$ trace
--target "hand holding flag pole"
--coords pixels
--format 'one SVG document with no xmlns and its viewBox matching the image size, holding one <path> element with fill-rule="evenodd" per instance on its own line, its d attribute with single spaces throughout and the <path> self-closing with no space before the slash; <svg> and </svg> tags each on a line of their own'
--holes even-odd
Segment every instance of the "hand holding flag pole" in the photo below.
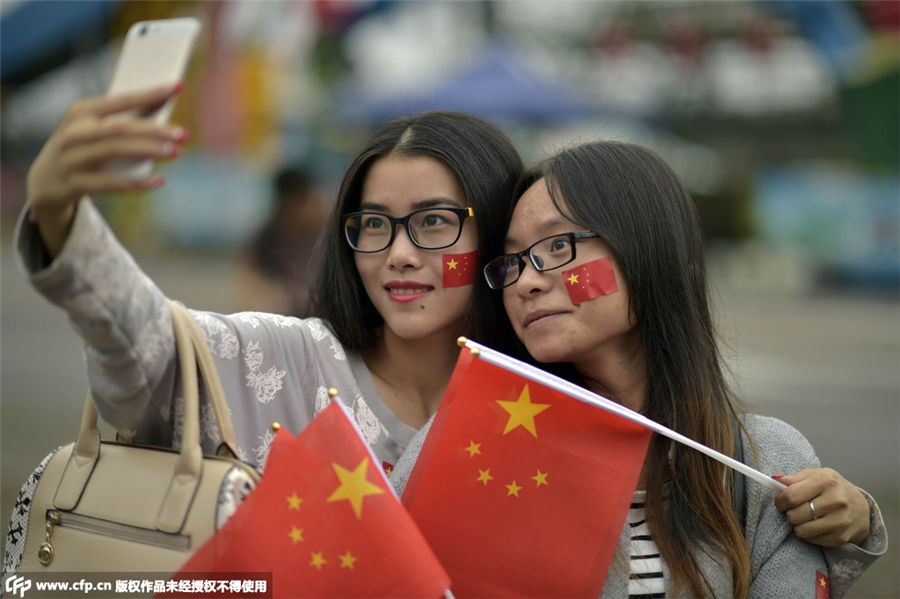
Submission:
<svg viewBox="0 0 900 599">
<path fill-rule="evenodd" d="M 657 433 L 690 447 L 745 475 L 764 486 L 776 491 L 784 490 L 787 486 L 773 479 L 769 476 L 743 463 L 689 438 L 650 419 L 624 406 L 572 383 L 461 336 L 458 344 L 469 348 L 473 355 L 539 383 L 571 396 L 579 400 L 616 414 L 652 430 Z"/>
</svg>

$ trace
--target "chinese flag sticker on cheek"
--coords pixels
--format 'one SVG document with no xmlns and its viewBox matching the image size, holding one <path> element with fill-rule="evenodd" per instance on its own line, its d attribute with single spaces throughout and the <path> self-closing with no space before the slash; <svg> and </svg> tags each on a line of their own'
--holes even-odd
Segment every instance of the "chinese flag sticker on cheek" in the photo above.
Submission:
<svg viewBox="0 0 900 599">
<path fill-rule="evenodd" d="M 829 579 L 823 572 L 816 570 L 816 599 L 829 599 L 830 595 L 830 584 Z"/>
<path fill-rule="evenodd" d="M 477 251 L 467 252 L 469 253 L 455 254 L 443 254 L 443 278 L 442 283 L 444 288 L 464 286 L 474 283 L 477 259 Z"/>
<path fill-rule="evenodd" d="M 612 293 L 619 290 L 610 258 L 604 257 L 581 265 L 575 268 L 563 271 L 562 275 L 571 300 L 574 306 L 594 298 Z"/>
</svg>

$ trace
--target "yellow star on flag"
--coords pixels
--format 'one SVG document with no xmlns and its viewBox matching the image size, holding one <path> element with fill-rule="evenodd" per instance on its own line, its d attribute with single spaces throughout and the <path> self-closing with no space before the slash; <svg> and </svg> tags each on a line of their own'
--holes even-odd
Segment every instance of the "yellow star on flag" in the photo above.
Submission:
<svg viewBox="0 0 900 599">
<path fill-rule="evenodd" d="M 458 262 L 454 260 L 456 259 L 451 259 L 447 264 L 449 270 L 455 270 L 458 264 Z"/>
<path fill-rule="evenodd" d="M 292 495 L 286 498 L 288 504 L 289 510 L 295 510 L 299 511 L 301 506 L 302 500 L 295 492 Z"/>
<path fill-rule="evenodd" d="M 323 552 L 312 552 L 311 555 L 311 560 L 308 565 L 310 565 L 320 571 L 321 571 L 323 565 L 327 563 L 323 556 Z"/>
<path fill-rule="evenodd" d="M 514 479 L 511 484 L 505 485 L 508 490 L 508 496 L 513 495 L 518 498 L 519 496 L 519 491 L 524 487 L 518 486 Z"/>
<path fill-rule="evenodd" d="M 490 469 L 483 470 L 479 469 L 479 475 L 475 480 L 482 482 L 486 486 L 489 480 L 492 480 L 494 477 L 490 475 Z"/>
<path fill-rule="evenodd" d="M 819 580 L 818 578 L 820 586 L 825 587 L 826 585 L 826 581 L 824 577 L 820 577 Z"/>
<path fill-rule="evenodd" d="M 537 437 L 536 426 L 535 428 L 534 417 L 538 414 L 549 408 L 551 404 L 539 404 L 531 403 L 529 387 L 526 384 L 516 402 L 497 400 L 497 403 L 510 415 L 503 432 L 504 435 L 508 433 L 520 425 L 527 430 L 535 437 Z"/>
<path fill-rule="evenodd" d="M 364 496 L 384 493 L 384 489 L 372 483 L 366 479 L 369 462 L 369 458 L 364 458 L 354 470 L 350 471 L 335 463 L 332 463 L 333 468 L 340 481 L 340 485 L 326 501 L 330 502 L 345 499 L 349 501 L 357 518 L 361 518 L 362 504 Z"/>
<path fill-rule="evenodd" d="M 303 541 L 303 530 L 292 526 L 291 530 L 288 534 L 292 540 L 294 544 L 298 543 Z"/>
<path fill-rule="evenodd" d="M 567 278 L 568 282 L 572 285 L 574 285 L 578 283 L 578 275 L 573 273 Z"/>
<path fill-rule="evenodd" d="M 536 483 L 536 487 L 540 487 L 542 485 L 548 485 L 547 479 L 548 473 L 543 473 L 538 468 L 536 475 L 531 477 Z"/>
<path fill-rule="evenodd" d="M 470 441 L 469 446 L 463 450 L 469 452 L 471 458 L 476 454 L 481 455 L 480 447 L 482 443 L 475 443 L 474 441 Z"/>
<path fill-rule="evenodd" d="M 343 555 L 338 556 L 341 561 L 340 567 L 343 568 L 354 569 L 355 562 L 359 559 L 352 555 L 349 550 Z"/>
</svg>

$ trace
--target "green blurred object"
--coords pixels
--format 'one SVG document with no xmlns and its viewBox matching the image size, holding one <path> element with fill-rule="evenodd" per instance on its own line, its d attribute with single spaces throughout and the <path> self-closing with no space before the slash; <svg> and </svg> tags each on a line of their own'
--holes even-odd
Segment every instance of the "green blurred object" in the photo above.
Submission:
<svg viewBox="0 0 900 599">
<path fill-rule="evenodd" d="M 861 164 L 869 168 L 880 171 L 900 169 L 900 44 L 892 40 L 874 40 L 871 45 L 867 63 L 860 71 L 860 75 L 841 88 L 839 96 L 844 119 L 857 156 Z"/>
</svg>

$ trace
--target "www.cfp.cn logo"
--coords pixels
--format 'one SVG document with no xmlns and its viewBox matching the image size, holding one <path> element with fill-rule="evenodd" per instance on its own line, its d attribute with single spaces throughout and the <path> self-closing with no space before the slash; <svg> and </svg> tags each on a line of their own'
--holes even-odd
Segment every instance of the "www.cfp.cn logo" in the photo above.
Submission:
<svg viewBox="0 0 900 599">
<path fill-rule="evenodd" d="M 17 593 L 20 597 L 24 597 L 25 592 L 30 589 L 32 585 L 32 581 L 22 576 L 17 576 L 6 579 L 5 583 L 5 592 L 15 596 Z"/>
</svg>

